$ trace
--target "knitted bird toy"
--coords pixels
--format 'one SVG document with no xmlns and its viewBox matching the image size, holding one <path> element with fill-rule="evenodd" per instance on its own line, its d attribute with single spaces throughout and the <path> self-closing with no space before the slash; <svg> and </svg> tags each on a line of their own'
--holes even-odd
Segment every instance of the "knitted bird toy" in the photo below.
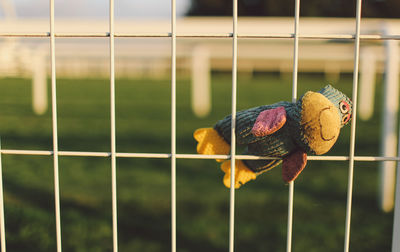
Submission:
<svg viewBox="0 0 400 252">
<path fill-rule="evenodd" d="M 336 141 L 340 133 L 340 129 L 350 121 L 352 110 L 352 102 L 346 95 L 331 86 L 329 84 L 318 92 L 308 91 L 295 103 L 283 101 L 270 105 L 265 105 L 237 112 L 236 117 L 236 126 L 235 131 L 237 144 L 246 146 L 244 154 L 279 158 L 277 159 L 235 160 L 235 189 L 239 187 L 259 175 L 282 163 L 282 176 L 284 181 L 288 183 L 295 180 L 305 167 L 307 160 L 307 153 L 320 155 L 329 151 Z M 197 141 L 197 152 L 201 154 L 214 155 L 220 154 L 225 155 L 230 154 L 231 128 L 231 114 L 215 124 L 213 128 L 199 128 L 194 133 L 194 137 Z M 226 187 L 230 188 L 230 171 L 231 167 L 230 160 L 216 160 L 221 163 L 221 169 L 226 173 L 222 181 Z"/>
</svg>

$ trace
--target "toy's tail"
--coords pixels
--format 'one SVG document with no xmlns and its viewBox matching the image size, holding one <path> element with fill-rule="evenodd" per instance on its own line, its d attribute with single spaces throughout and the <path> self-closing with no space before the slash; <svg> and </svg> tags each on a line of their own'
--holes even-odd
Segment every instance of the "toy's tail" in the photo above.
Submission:
<svg viewBox="0 0 400 252">
<path fill-rule="evenodd" d="M 197 146 L 197 151 L 199 154 L 212 155 L 226 155 L 230 153 L 230 145 L 224 140 L 222 136 L 220 136 L 216 130 L 212 128 L 199 128 L 201 129 L 197 129 L 194 133 L 194 137 L 198 143 Z"/>
<path fill-rule="evenodd" d="M 256 179 L 257 175 L 257 174 L 252 171 L 244 164 L 242 160 L 236 160 L 235 163 L 235 181 L 234 186 L 237 190 L 242 185 L 243 185 L 249 181 L 252 180 Z M 230 188 L 231 172 L 231 160 L 227 160 L 221 164 L 221 169 L 225 174 L 223 181 L 224 185 L 228 188 Z"/>
<path fill-rule="evenodd" d="M 226 155 L 230 153 L 230 146 L 224 139 L 215 129 L 211 128 L 199 128 L 194 133 L 194 138 L 198 141 L 197 150 L 198 154 L 213 155 Z M 236 160 L 235 167 L 235 188 L 239 188 L 239 187 L 247 182 L 256 178 L 256 174 L 252 171 L 240 160 Z M 230 184 L 231 160 L 216 160 L 219 162 L 223 162 L 220 167 L 225 174 L 223 181 L 224 185 L 229 188 Z"/>
</svg>

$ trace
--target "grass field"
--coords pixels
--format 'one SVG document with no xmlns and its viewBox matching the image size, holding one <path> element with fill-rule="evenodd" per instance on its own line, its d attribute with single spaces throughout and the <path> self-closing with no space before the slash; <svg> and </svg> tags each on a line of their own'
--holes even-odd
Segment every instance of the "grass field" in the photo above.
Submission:
<svg viewBox="0 0 400 252">
<path fill-rule="evenodd" d="M 170 251 L 170 161 L 166 159 L 119 158 L 117 162 L 119 251 Z M 110 158 L 60 157 L 61 218 L 63 251 L 112 251 L 111 194 Z M 5 198 L 6 234 L 8 251 L 56 251 L 52 157 L 2 155 Z M 177 251 L 228 251 L 229 191 L 222 184 L 222 173 L 214 160 L 187 160 L 177 159 Z M 293 252 L 339 251 L 343 249 L 344 239 L 348 162 L 309 161 L 307 167 L 295 183 Z M 117 79 L 116 84 L 116 123 L 118 152 L 170 153 L 170 86 L 168 80 L 133 80 Z M 281 180 L 281 168 L 277 167 L 236 191 L 235 251 L 286 251 L 286 238 L 288 186 Z M 79 80 L 59 79 L 57 83 L 59 150 L 110 151 L 109 80 Z M 30 79 L 0 79 L 0 132 L 2 149 L 52 150 L 52 132 L 51 111 L 42 116 L 33 115 L 31 105 Z M 392 236 L 392 213 L 382 213 L 377 206 L 378 162 L 355 162 L 351 244 L 350 251 L 390 251 Z M 196 128 L 210 126 L 230 112 L 231 75 L 213 74 L 213 110 L 209 117 L 201 119 L 194 117 L 190 108 L 190 86 L 187 80 L 178 80 L 177 93 L 177 153 L 195 153 L 195 142 L 191 135 Z M 238 110 L 291 98 L 291 81 L 276 75 L 257 75 L 252 78 L 238 76 Z M 357 121 L 356 155 L 379 155 L 381 85 L 377 87 L 376 115 L 368 122 Z M 320 75 L 299 75 L 299 95 L 308 90 L 318 90 L 327 83 Z M 345 127 L 335 147 L 326 155 L 348 155 L 350 127 Z M 335 86 L 344 91 L 351 97 L 351 76 L 343 76 Z"/>
</svg>

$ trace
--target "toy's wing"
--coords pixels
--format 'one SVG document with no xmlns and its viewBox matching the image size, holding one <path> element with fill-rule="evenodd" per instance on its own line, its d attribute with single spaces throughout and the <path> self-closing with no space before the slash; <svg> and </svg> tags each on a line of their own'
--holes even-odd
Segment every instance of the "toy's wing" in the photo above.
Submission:
<svg viewBox="0 0 400 252">
<path fill-rule="evenodd" d="M 307 162 L 307 155 L 304 151 L 300 150 L 298 150 L 290 154 L 283 159 L 282 168 L 282 176 L 284 181 L 288 183 L 295 180 L 305 167 Z"/>
<path fill-rule="evenodd" d="M 275 106 L 275 108 L 271 108 L 270 106 L 262 106 L 237 112 L 236 117 L 236 124 L 235 131 L 237 144 L 241 145 L 245 145 L 257 142 L 261 138 L 276 131 L 284 125 L 286 121 L 286 112 L 284 106 Z M 225 140 L 229 145 L 231 138 L 231 123 L 232 117 L 230 115 L 216 123 L 214 127 L 217 131 Z M 253 128 L 256 135 L 252 132 Z"/>
<path fill-rule="evenodd" d="M 251 131 L 252 134 L 257 137 L 261 137 L 275 133 L 278 130 L 285 124 L 286 120 L 286 112 L 285 107 L 281 106 L 276 108 L 262 111 L 258 116 L 255 122 Z"/>
<path fill-rule="evenodd" d="M 258 175 L 262 173 L 266 172 L 273 168 L 282 163 L 281 157 L 288 153 L 280 143 L 281 143 L 278 138 L 270 138 L 271 141 L 267 141 L 269 143 L 259 142 L 253 144 L 249 144 L 244 152 L 244 155 L 249 155 L 264 156 L 273 157 L 273 159 L 266 159 L 246 160 L 242 161 L 254 172 Z"/>
<path fill-rule="evenodd" d="M 278 159 L 266 160 L 259 159 L 261 160 L 243 160 L 244 163 L 254 172 L 258 175 L 268 171 L 282 163 L 282 159 Z"/>
</svg>

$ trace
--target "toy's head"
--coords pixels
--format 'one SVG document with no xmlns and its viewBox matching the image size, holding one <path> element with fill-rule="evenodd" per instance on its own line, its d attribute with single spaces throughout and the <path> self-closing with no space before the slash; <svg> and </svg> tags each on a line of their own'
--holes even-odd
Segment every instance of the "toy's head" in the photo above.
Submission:
<svg viewBox="0 0 400 252">
<path fill-rule="evenodd" d="M 342 127 L 347 124 L 351 120 L 352 114 L 352 101 L 344 94 L 340 91 L 334 88 L 330 85 L 328 85 L 319 91 L 318 92 L 320 93 L 330 100 L 338 109 L 341 120 L 341 127 Z"/>
<path fill-rule="evenodd" d="M 328 85 L 318 92 L 309 91 L 304 94 L 300 100 L 302 106 L 300 123 L 302 134 L 304 137 L 304 141 L 311 151 L 316 154 L 319 155 L 326 153 L 335 143 L 339 135 L 341 128 L 348 123 L 351 118 L 352 104 L 349 98 L 342 93 L 331 86 Z"/>
</svg>

